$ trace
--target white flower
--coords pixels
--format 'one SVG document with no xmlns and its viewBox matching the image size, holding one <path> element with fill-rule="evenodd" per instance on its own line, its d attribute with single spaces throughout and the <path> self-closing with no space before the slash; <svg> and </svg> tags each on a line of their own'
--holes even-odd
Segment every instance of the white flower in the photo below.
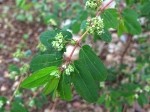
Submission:
<svg viewBox="0 0 150 112">
<path fill-rule="evenodd" d="M 72 74 L 70 73 L 73 72 L 74 72 L 74 70 L 73 66 L 69 64 L 65 70 L 65 74 L 68 75 Z"/>
<path fill-rule="evenodd" d="M 0 107 L 2 107 L 4 105 L 2 100 L 0 100 Z"/>
<path fill-rule="evenodd" d="M 64 38 L 62 34 L 63 33 L 58 33 L 57 35 L 56 33 L 55 39 L 52 43 L 52 46 L 59 51 L 61 51 L 64 47 Z"/>
<path fill-rule="evenodd" d="M 146 85 L 144 88 L 145 91 L 148 92 L 150 91 L 150 86 Z"/>
<path fill-rule="evenodd" d="M 136 94 L 134 96 L 137 100 L 139 96 L 140 95 Z"/>
<path fill-rule="evenodd" d="M 19 49 L 17 49 L 17 50 L 14 54 L 13 52 L 13 57 L 17 58 L 21 58 L 25 57 L 25 52 L 24 52 Z"/>
<path fill-rule="evenodd" d="M 37 49 L 38 49 L 43 52 L 47 50 L 47 49 L 41 42 L 37 45 Z"/>
<path fill-rule="evenodd" d="M 63 39 L 63 36 L 61 32 L 59 33 L 57 33 L 55 37 L 56 40 Z"/>
<path fill-rule="evenodd" d="M 55 76 L 56 78 L 60 78 L 60 74 L 58 70 L 56 71 L 52 71 L 54 72 L 50 73 L 51 76 Z"/>
<path fill-rule="evenodd" d="M 88 0 L 85 5 L 87 9 L 90 9 L 95 10 L 101 5 L 103 0 Z"/>
<path fill-rule="evenodd" d="M 87 21 L 87 28 L 89 33 L 92 34 L 97 33 L 98 35 L 102 35 L 100 34 L 104 33 L 104 26 L 103 19 L 102 19 L 99 17 L 93 17 L 95 18 L 91 18 L 91 19 Z"/>
<path fill-rule="evenodd" d="M 66 69 L 67 65 L 66 67 L 66 64 L 63 64 L 62 67 L 64 69 Z"/>
</svg>

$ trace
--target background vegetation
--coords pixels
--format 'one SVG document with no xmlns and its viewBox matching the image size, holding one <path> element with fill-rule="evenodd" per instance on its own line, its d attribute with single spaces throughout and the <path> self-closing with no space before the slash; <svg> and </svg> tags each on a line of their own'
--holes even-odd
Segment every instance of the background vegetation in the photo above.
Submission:
<svg viewBox="0 0 150 112">
<path fill-rule="evenodd" d="M 94 37 L 90 36 L 83 41 L 83 45 L 86 44 L 90 45 L 96 53 L 103 61 L 107 67 L 108 75 L 106 81 L 100 83 L 101 90 L 99 91 L 100 96 L 97 102 L 93 104 L 88 103 L 79 96 L 73 88 L 73 97 L 71 101 L 66 101 L 59 99 L 53 100 L 51 95 L 47 96 L 43 93 L 42 88 L 34 88 L 30 90 L 28 89 L 19 88 L 21 81 L 31 73 L 30 64 L 31 59 L 39 52 L 44 50 L 45 48 L 39 40 L 41 32 L 48 30 L 59 28 L 66 30 L 69 29 L 73 34 L 73 38 L 78 38 L 82 31 L 84 31 L 85 25 L 85 21 L 92 12 L 85 10 L 85 0 L 11 0 L 0 0 L 0 112 L 49 112 L 55 109 L 56 111 L 65 112 L 103 112 L 107 111 L 116 112 L 149 112 L 150 110 L 149 104 L 150 88 L 150 20 L 150 0 L 115 0 L 115 9 L 109 9 L 100 14 L 103 18 L 107 28 L 110 28 L 108 34 L 101 37 L 95 36 Z M 113 5 L 113 2 L 108 8 Z"/>
</svg>

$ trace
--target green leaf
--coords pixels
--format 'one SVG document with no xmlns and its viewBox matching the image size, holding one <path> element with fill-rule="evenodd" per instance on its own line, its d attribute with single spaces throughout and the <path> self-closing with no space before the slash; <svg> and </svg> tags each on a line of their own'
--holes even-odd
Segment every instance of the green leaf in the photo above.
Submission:
<svg viewBox="0 0 150 112">
<path fill-rule="evenodd" d="M 120 36 L 125 32 L 127 32 L 127 30 L 124 24 L 124 21 L 122 19 L 119 21 L 118 30 L 117 31 L 119 36 Z"/>
<path fill-rule="evenodd" d="M 144 3 L 141 8 L 141 11 L 142 15 L 145 15 L 150 17 L 150 12 L 149 8 L 150 4 L 150 1 L 149 1 L 145 3 Z"/>
<path fill-rule="evenodd" d="M 41 43 L 47 47 L 49 48 L 53 48 L 52 47 L 50 43 L 49 40 L 53 40 L 56 34 L 55 30 L 50 30 L 52 31 L 47 30 L 49 31 L 46 31 L 42 33 L 41 32 L 40 39 Z"/>
<path fill-rule="evenodd" d="M 97 102 L 97 103 L 101 105 L 102 104 L 105 102 L 106 95 L 104 94 L 100 96 Z"/>
<path fill-rule="evenodd" d="M 79 12 L 74 20 L 72 21 L 71 25 L 71 29 L 75 35 L 76 34 L 80 31 L 80 26 L 82 22 L 82 21 L 86 20 L 88 16 L 87 11 L 83 10 L 81 11 L 79 11 Z"/>
<path fill-rule="evenodd" d="M 143 106 L 145 105 L 143 104 L 148 104 L 149 100 L 148 102 L 148 99 L 144 93 L 143 93 L 139 95 L 138 99 L 138 103 Z"/>
<path fill-rule="evenodd" d="M 110 33 L 105 27 L 104 31 L 105 32 L 100 35 L 95 34 L 94 37 L 95 40 L 99 39 L 104 41 L 108 43 L 111 42 L 112 38 Z"/>
<path fill-rule="evenodd" d="M 124 24 L 128 32 L 126 33 L 135 34 L 140 34 L 141 32 L 141 27 L 139 22 L 137 21 L 138 17 L 137 13 L 133 10 L 129 9 L 124 9 L 122 14 L 124 22 Z"/>
<path fill-rule="evenodd" d="M 23 14 L 19 14 L 16 16 L 16 20 L 21 21 L 25 21 L 27 19 L 25 15 Z"/>
<path fill-rule="evenodd" d="M 79 54 L 79 60 L 86 66 L 87 70 L 91 73 L 93 78 L 95 79 L 93 80 L 100 81 L 104 81 L 106 79 L 107 75 L 107 71 L 103 63 L 102 62 L 93 51 L 90 46 L 86 45 L 82 47 Z"/>
<path fill-rule="evenodd" d="M 57 89 L 59 81 L 59 78 L 52 77 L 48 82 L 45 87 L 44 90 L 44 94 L 46 94 L 46 95 L 52 92 L 53 91 L 55 91 Z"/>
<path fill-rule="evenodd" d="M 12 105 L 11 112 L 29 112 L 27 110 L 22 103 L 17 102 L 13 102 Z"/>
<path fill-rule="evenodd" d="M 62 56 L 60 54 L 56 53 L 52 54 L 43 54 L 35 56 L 32 60 L 30 64 L 30 67 L 32 71 L 36 71 L 43 68 L 51 66 L 57 66 L 61 64 L 62 62 Z"/>
<path fill-rule="evenodd" d="M 70 101 L 72 98 L 72 92 L 70 87 L 70 83 L 68 83 L 67 79 L 68 75 L 67 77 L 66 74 L 63 74 L 61 77 L 58 88 L 58 92 L 59 92 L 61 98 L 65 100 Z"/>
<path fill-rule="evenodd" d="M 106 28 L 117 28 L 118 26 L 118 13 L 116 9 L 108 9 L 104 11 L 101 15 L 102 19 L 103 17 L 104 24 Z"/>
<path fill-rule="evenodd" d="M 57 26 L 57 22 L 58 20 L 56 15 L 49 13 L 45 14 L 47 15 L 43 15 L 43 21 L 46 25 L 51 24 L 49 25 Z"/>
<path fill-rule="evenodd" d="M 58 30 L 56 31 L 57 33 L 62 32 L 62 36 L 63 35 L 65 39 L 71 39 L 72 38 L 72 34 L 68 31 L 64 30 Z"/>
<path fill-rule="evenodd" d="M 23 7 L 24 6 L 26 1 L 24 0 L 16 0 L 16 5 L 19 7 Z"/>
<path fill-rule="evenodd" d="M 72 22 L 71 29 L 75 35 L 76 34 L 80 31 L 80 25 L 81 23 L 79 21 L 75 20 Z"/>
<path fill-rule="evenodd" d="M 7 98 L 3 97 L 5 96 L 0 96 L 0 103 L 1 107 L 0 108 L 0 112 L 5 112 L 5 106 L 7 102 Z"/>
<path fill-rule="evenodd" d="M 75 74 L 70 75 L 72 76 L 72 81 L 75 87 L 75 88 L 80 95 L 86 100 L 89 102 L 96 102 L 98 98 L 98 87 L 95 82 L 95 81 L 92 76 L 92 74 L 88 71 L 86 67 L 82 62 L 78 60 L 79 61 L 75 61 L 74 63 L 75 67 Z"/>
<path fill-rule="evenodd" d="M 75 70 L 75 74 L 72 75 L 72 80 L 75 87 L 78 93 L 86 100 L 90 102 L 96 102 L 98 98 L 98 83 L 99 81 L 103 81 L 105 80 L 107 75 L 107 71 L 105 67 L 101 61 L 92 50 L 88 45 L 86 45 L 82 47 L 79 54 L 79 60 L 74 62 Z"/>
<path fill-rule="evenodd" d="M 49 30 L 47 31 L 46 31 L 42 33 L 41 32 L 40 39 L 41 43 L 47 47 L 51 49 L 53 49 L 52 44 L 51 46 L 51 42 L 55 39 L 53 38 L 57 35 L 56 34 L 61 32 L 65 39 L 71 39 L 72 38 L 72 34 L 68 31 L 62 30 Z"/>
<path fill-rule="evenodd" d="M 87 21 L 85 20 L 83 21 L 82 22 L 80 28 L 81 30 L 85 30 L 87 26 Z"/>
<path fill-rule="evenodd" d="M 31 88 L 40 86 L 46 84 L 44 83 L 48 83 L 47 82 L 50 78 L 50 73 L 55 70 L 57 70 L 57 67 L 53 66 L 52 67 L 48 67 L 35 72 L 30 76 L 25 79 L 21 84 L 21 87 L 27 88 Z"/>
</svg>

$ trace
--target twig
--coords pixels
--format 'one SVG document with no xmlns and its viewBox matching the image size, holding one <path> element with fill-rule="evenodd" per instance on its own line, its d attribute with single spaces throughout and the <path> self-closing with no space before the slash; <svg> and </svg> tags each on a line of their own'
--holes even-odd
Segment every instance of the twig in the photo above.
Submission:
<svg viewBox="0 0 150 112">
<path fill-rule="evenodd" d="M 68 58 L 67 58 L 65 62 L 66 66 L 71 62 L 71 59 L 76 49 L 77 48 L 84 37 L 88 32 L 88 28 L 80 37 L 76 42 L 76 43 Z M 110 0 L 104 7 L 100 8 L 99 8 L 100 10 L 101 11 L 97 10 L 96 16 L 100 15 L 100 13 L 104 11 L 108 5 L 109 6 L 113 1 L 114 0 Z M 55 110 L 58 99 L 56 99 L 52 107 L 51 112 L 55 112 L 53 111 Z M 63 70 L 65 69 L 61 68 L 61 72 L 63 72 Z"/>
<path fill-rule="evenodd" d="M 124 50 L 122 54 L 121 55 L 120 64 L 123 64 L 124 57 L 128 50 L 128 48 L 129 48 L 132 41 L 132 36 L 130 35 L 128 35 L 127 42 Z"/>
<path fill-rule="evenodd" d="M 122 112 L 127 112 L 127 105 L 125 104 L 124 103 Z"/>
<path fill-rule="evenodd" d="M 101 12 L 102 13 L 114 0 L 110 0 L 105 6 L 101 7 L 99 7 L 97 12 L 96 15 L 97 16 L 99 16 Z"/>
<path fill-rule="evenodd" d="M 79 45 L 79 44 L 83 38 L 88 32 L 88 30 L 86 30 L 76 43 L 72 51 L 71 52 L 70 56 L 68 58 L 66 63 L 69 62 L 70 62 L 74 52 Z M 100 15 L 100 13 L 104 11 L 108 5 L 109 6 L 113 1 L 114 0 L 110 0 L 106 5 L 101 8 L 101 7 L 97 9 L 101 9 L 99 10 L 101 11 L 97 10 L 96 16 Z"/>
<path fill-rule="evenodd" d="M 19 83 L 16 88 L 16 89 L 11 97 L 9 101 L 11 103 L 12 102 L 14 98 L 16 93 L 15 92 L 19 90 L 20 85 L 23 80 L 23 77 L 21 77 L 19 81 Z"/>
<path fill-rule="evenodd" d="M 57 97 L 56 100 L 55 100 L 51 110 L 50 112 L 54 112 L 58 101 Z"/>
<path fill-rule="evenodd" d="M 83 35 L 78 39 L 80 40 L 77 40 L 75 45 L 70 55 L 67 60 L 67 61 L 71 61 L 71 59 L 75 50 L 79 45 L 79 44 L 83 38 L 88 32 L 88 30 L 86 30 Z"/>
</svg>

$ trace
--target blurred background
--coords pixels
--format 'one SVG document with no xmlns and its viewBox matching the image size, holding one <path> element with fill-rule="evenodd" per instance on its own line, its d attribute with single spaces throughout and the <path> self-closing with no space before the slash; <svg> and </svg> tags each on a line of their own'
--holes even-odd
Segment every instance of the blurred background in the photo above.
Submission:
<svg viewBox="0 0 150 112">
<path fill-rule="evenodd" d="M 42 47 L 39 41 L 39 37 L 40 33 L 46 30 L 58 28 L 69 29 L 73 32 L 74 38 L 78 38 L 80 33 L 80 27 L 82 20 L 84 20 L 87 13 L 84 6 L 86 0 L 0 0 L 0 112 L 51 112 L 51 107 L 52 109 L 54 103 L 50 96 L 46 96 L 42 93 L 42 89 L 33 88 L 32 90 L 24 90 L 18 86 L 24 77 L 30 75 L 29 64 L 31 59 Z M 102 86 L 101 96 L 96 104 L 90 104 L 86 102 L 74 91 L 73 92 L 74 96 L 72 101 L 68 102 L 58 99 L 55 112 L 126 112 L 150 112 L 150 68 L 150 20 L 149 22 L 150 14 L 150 0 L 117 0 L 109 7 L 115 7 L 115 5 L 119 7 L 124 8 L 128 7 L 134 9 L 139 15 L 139 20 L 142 27 L 142 32 L 140 35 L 136 35 L 122 34 L 120 37 L 115 30 L 111 30 L 112 41 L 110 43 L 106 43 L 99 40 L 95 42 L 91 36 L 83 42 L 92 46 L 97 53 L 97 54 L 103 61 L 107 67 L 109 74 L 106 82 L 101 83 L 100 86 Z M 138 86 L 132 83 L 140 84 Z M 111 87 L 111 92 L 109 90 Z M 106 0 L 106 2 L 110 0 Z"/>
</svg>

